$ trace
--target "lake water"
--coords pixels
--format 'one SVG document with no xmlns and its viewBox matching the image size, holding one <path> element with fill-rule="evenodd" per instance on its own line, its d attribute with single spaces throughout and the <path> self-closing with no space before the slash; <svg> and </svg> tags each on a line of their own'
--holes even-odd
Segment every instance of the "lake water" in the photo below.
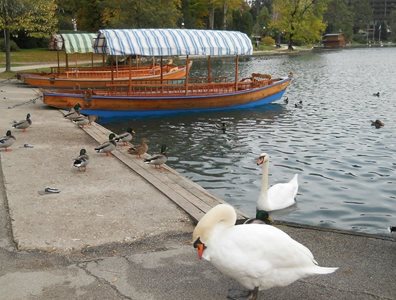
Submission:
<svg viewBox="0 0 396 300">
<path fill-rule="evenodd" d="M 265 152 L 270 155 L 270 184 L 288 181 L 295 173 L 299 174 L 299 190 L 295 206 L 275 214 L 275 219 L 369 233 L 387 234 L 389 225 L 396 225 L 396 81 L 395 77 L 396 63 L 396 48 L 366 48 L 337 51 L 315 52 L 296 56 L 254 57 L 240 62 L 241 77 L 245 77 L 254 72 L 268 73 L 277 76 L 286 76 L 291 70 L 295 78 L 286 93 L 290 103 L 286 104 L 282 100 L 256 109 L 207 113 L 196 113 L 153 118 L 133 119 L 103 124 L 118 134 L 130 126 L 135 129 L 137 140 L 144 136 L 149 138 L 150 153 L 158 152 L 161 144 L 168 144 L 170 157 L 168 165 L 221 198 L 252 216 L 255 214 L 255 204 L 261 188 L 261 168 L 257 167 L 255 161 L 260 153 Z M 216 74 L 232 76 L 234 68 L 231 60 L 216 62 L 213 67 L 220 71 Z M 206 71 L 206 62 L 194 62 L 192 73 L 198 74 Z M 370 120 L 381 119 L 386 125 L 378 130 L 372 126 Z M 226 122 L 226 129 L 224 133 L 217 125 Z M 294 104 L 302 100 L 303 108 L 295 108 Z M 380 97 L 372 96 L 380 91 Z"/>
</svg>

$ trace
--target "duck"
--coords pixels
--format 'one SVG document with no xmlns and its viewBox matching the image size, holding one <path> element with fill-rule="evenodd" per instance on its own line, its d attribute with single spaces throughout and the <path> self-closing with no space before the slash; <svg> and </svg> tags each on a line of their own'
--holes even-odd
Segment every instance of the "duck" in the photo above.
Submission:
<svg viewBox="0 0 396 300">
<path fill-rule="evenodd" d="M 86 148 L 85 150 L 84 148 L 80 150 L 80 153 L 78 157 L 74 159 L 73 166 L 78 168 L 79 171 L 82 171 L 82 169 L 85 173 L 86 169 L 87 164 L 88 166 L 89 160 L 89 156 L 87 155 Z"/>
<path fill-rule="evenodd" d="M 374 93 L 373 96 L 380 97 L 380 92 L 376 92 L 378 93 Z"/>
<path fill-rule="evenodd" d="M 12 135 L 11 130 L 7 130 L 6 135 L 2 137 L 0 137 L 0 148 L 4 148 L 7 153 L 9 147 L 16 141 L 16 138 Z"/>
<path fill-rule="evenodd" d="M 132 128 L 128 128 L 127 127 L 126 132 L 120 134 L 116 137 L 116 141 L 119 142 L 119 141 L 123 142 L 124 147 L 125 146 L 129 144 L 128 143 L 132 141 L 135 134 L 135 132 Z"/>
<path fill-rule="evenodd" d="M 96 153 L 106 153 L 107 156 L 112 154 L 111 153 L 111 152 L 116 149 L 116 143 L 115 139 L 116 135 L 114 133 L 110 133 L 109 138 L 109 140 L 103 143 L 94 149 L 98 152 Z"/>
<path fill-rule="evenodd" d="M 371 126 L 376 126 L 374 127 L 378 129 L 384 126 L 384 122 L 378 119 L 374 121 L 371 121 Z"/>
<path fill-rule="evenodd" d="M 216 124 L 216 127 L 220 129 L 220 131 L 221 129 L 223 133 L 226 133 L 227 126 L 225 122 L 221 122 L 221 126 L 220 124 Z"/>
<path fill-rule="evenodd" d="M 287 96 L 284 100 L 284 102 L 286 105 L 290 102 L 289 101 Z"/>
<path fill-rule="evenodd" d="M 76 125 L 82 128 L 85 126 L 90 125 L 94 122 L 96 121 L 97 117 L 96 115 L 90 115 L 86 116 L 80 115 L 81 116 L 72 120 Z"/>
<path fill-rule="evenodd" d="M 303 104 L 303 101 L 301 100 L 297 103 L 295 103 L 295 108 L 302 108 Z"/>
<path fill-rule="evenodd" d="M 295 204 L 295 198 L 297 194 L 298 190 L 298 174 L 295 174 L 289 182 L 285 183 L 279 183 L 272 186 L 268 189 L 268 179 L 269 159 L 269 155 L 266 153 L 262 153 L 257 160 L 257 166 L 262 165 L 262 183 L 261 190 L 256 206 L 256 215 L 260 215 L 262 213 L 260 211 L 270 212 L 271 211 L 283 209 Z"/>
<path fill-rule="evenodd" d="M 128 149 L 128 153 L 138 155 L 136 156 L 140 158 L 142 154 L 143 155 L 148 151 L 148 147 L 147 142 L 148 142 L 146 138 L 142 138 L 141 140 L 141 144 L 140 144 L 136 146 L 132 146 L 132 147 Z"/>
<path fill-rule="evenodd" d="M 161 148 L 161 150 L 159 154 L 155 154 L 149 158 L 145 159 L 144 162 L 148 164 L 151 164 L 155 166 L 156 169 L 157 165 L 160 169 L 162 166 L 162 165 L 166 163 L 168 159 L 167 152 L 166 154 L 167 147 L 166 145 L 162 145 Z"/>
<path fill-rule="evenodd" d="M 389 229 L 391 235 L 394 240 L 396 240 L 396 226 L 390 226 Z"/>
<path fill-rule="evenodd" d="M 25 132 L 27 128 L 31 126 L 32 122 L 33 121 L 29 118 L 31 117 L 30 113 L 28 113 L 25 120 L 22 120 L 18 122 L 14 122 L 12 126 L 13 127 L 17 129 L 21 129 Z"/>
<path fill-rule="evenodd" d="M 69 112 L 64 115 L 64 118 L 71 119 L 75 118 L 80 116 L 80 111 L 81 105 L 78 103 L 72 107 Z"/>
<path fill-rule="evenodd" d="M 273 226 L 264 224 L 250 224 L 234 225 L 237 218 L 235 210 L 231 205 L 222 203 L 213 207 L 200 219 L 193 231 L 192 238 L 193 247 L 197 249 L 198 257 L 207 260 L 223 274 L 234 279 L 249 291 L 248 299 L 254 300 L 258 298 L 258 291 L 280 286 L 286 286 L 300 279 L 313 275 L 334 273 L 338 267 L 323 267 L 319 266 L 310 250 L 281 230 Z"/>
</svg>

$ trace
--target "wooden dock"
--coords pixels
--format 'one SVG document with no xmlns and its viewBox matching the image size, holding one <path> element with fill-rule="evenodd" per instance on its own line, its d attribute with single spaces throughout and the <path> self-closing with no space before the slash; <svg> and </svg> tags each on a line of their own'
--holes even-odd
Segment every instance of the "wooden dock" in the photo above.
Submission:
<svg viewBox="0 0 396 300">
<path fill-rule="evenodd" d="M 136 159 L 134 155 L 127 153 L 126 146 L 124 150 L 118 147 L 112 154 L 119 160 L 134 172 L 141 176 L 145 180 L 152 185 L 182 209 L 196 222 L 210 209 L 216 205 L 225 202 L 221 199 L 211 194 L 199 185 L 184 177 L 168 166 L 164 165 L 162 169 L 157 169 L 152 166 L 145 163 L 140 159 Z M 112 132 L 97 123 L 93 123 L 92 125 L 81 128 L 100 144 L 108 140 L 108 136 Z M 238 215 L 238 220 L 243 220 L 249 217 L 240 211 L 237 211 Z"/>
</svg>

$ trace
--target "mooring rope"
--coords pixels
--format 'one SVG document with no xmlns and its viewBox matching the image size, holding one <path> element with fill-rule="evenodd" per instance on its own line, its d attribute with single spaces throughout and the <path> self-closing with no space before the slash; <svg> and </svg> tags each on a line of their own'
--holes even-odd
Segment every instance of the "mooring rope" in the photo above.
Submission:
<svg viewBox="0 0 396 300">
<path fill-rule="evenodd" d="M 8 109 L 10 109 L 20 106 L 31 103 L 35 104 L 38 99 L 42 98 L 41 94 L 40 96 L 38 96 L 22 103 L 19 103 L 12 106 L 9 106 Z"/>
</svg>

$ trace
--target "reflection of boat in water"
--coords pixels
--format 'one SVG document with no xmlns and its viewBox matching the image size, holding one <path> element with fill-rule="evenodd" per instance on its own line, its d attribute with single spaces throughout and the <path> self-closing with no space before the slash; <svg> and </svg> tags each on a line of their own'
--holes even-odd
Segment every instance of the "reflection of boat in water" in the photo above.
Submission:
<svg viewBox="0 0 396 300">
<path fill-rule="evenodd" d="M 171 81 L 162 79 L 150 81 L 145 80 L 131 81 L 124 85 L 108 83 L 109 89 L 69 90 L 43 90 L 43 100 L 47 105 L 60 108 L 69 108 L 80 102 L 83 113 L 94 114 L 105 117 L 120 116 L 136 116 L 197 111 L 205 111 L 246 108 L 262 105 L 280 99 L 290 82 L 290 77 L 274 78 L 270 75 L 254 73 L 248 78 L 238 79 L 238 55 L 252 55 L 252 45 L 250 40 L 244 33 L 228 31 L 183 30 L 177 29 L 136 29 L 134 30 L 100 30 L 94 46 L 95 52 L 104 52 L 113 55 L 145 55 L 150 56 L 186 55 L 186 67 L 190 64 L 189 55 L 208 55 L 208 77 L 199 79 L 189 78 L 188 69 L 186 79 Z M 223 78 L 213 78 L 211 72 L 211 56 L 235 56 L 235 81 L 228 81 Z"/>
</svg>

